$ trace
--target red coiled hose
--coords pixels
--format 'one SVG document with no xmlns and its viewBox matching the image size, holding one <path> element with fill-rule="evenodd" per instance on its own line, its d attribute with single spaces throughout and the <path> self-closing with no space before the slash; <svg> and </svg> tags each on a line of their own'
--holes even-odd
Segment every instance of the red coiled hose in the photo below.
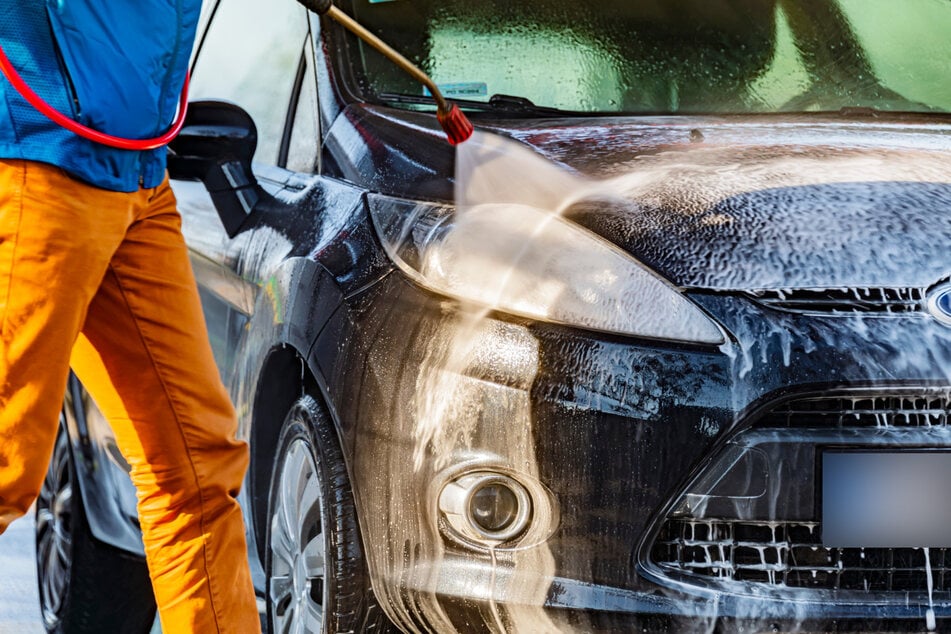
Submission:
<svg viewBox="0 0 951 634">
<path fill-rule="evenodd" d="M 184 124 L 187 109 L 189 76 L 186 76 L 180 100 L 178 116 L 168 131 L 159 137 L 139 140 L 122 138 L 106 134 L 85 126 L 55 110 L 28 86 L 13 66 L 2 47 L 0 47 L 0 71 L 23 98 L 31 104 L 35 109 L 58 125 L 84 138 L 103 145 L 124 150 L 151 150 L 165 146 L 177 136 Z"/>
</svg>

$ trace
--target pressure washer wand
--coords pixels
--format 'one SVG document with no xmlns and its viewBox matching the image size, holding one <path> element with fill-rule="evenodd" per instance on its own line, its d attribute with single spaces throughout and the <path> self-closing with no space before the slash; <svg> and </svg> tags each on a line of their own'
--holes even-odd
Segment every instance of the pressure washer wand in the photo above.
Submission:
<svg viewBox="0 0 951 634">
<path fill-rule="evenodd" d="M 411 62 L 344 12 L 333 6 L 332 0 L 298 0 L 302 5 L 319 15 L 326 15 L 339 23 L 389 59 L 429 90 L 437 104 L 437 119 L 445 132 L 450 144 L 456 145 L 465 141 L 474 133 L 472 124 L 456 105 L 447 101 L 431 78 Z"/>
</svg>

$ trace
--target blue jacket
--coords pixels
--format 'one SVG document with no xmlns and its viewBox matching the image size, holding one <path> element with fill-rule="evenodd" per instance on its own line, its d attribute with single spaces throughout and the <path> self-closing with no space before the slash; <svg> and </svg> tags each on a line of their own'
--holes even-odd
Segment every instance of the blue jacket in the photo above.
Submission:
<svg viewBox="0 0 951 634">
<path fill-rule="evenodd" d="M 202 0 L 0 0 L 0 44 L 29 86 L 54 108 L 103 133 L 129 138 L 153 138 L 165 132 L 173 121 L 195 35 Z M 165 170 L 165 148 L 141 152 L 109 148 L 81 138 L 57 126 L 35 111 L 0 75 L 0 158 L 33 160 L 57 165 L 81 180 L 109 190 L 128 192 L 162 183 Z"/>
</svg>

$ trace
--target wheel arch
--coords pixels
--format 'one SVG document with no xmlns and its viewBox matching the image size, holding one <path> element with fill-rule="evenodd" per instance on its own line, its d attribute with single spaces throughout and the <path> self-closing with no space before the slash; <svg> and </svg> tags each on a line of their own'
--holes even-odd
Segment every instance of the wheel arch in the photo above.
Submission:
<svg viewBox="0 0 951 634">
<path fill-rule="evenodd" d="M 342 443 L 340 423 L 334 415 L 321 372 L 308 353 L 320 333 L 344 301 L 344 296 L 335 279 L 319 262 L 306 257 L 293 257 L 286 260 L 274 272 L 266 289 L 259 297 L 248 330 L 257 334 L 245 344 L 244 356 L 251 361 L 243 366 L 241 382 L 250 387 L 248 391 L 240 390 L 236 400 L 239 410 L 248 411 L 250 424 L 246 431 L 249 442 L 251 462 L 247 482 L 250 506 L 251 529 L 260 563 L 265 561 L 268 503 L 271 474 L 283 422 L 295 401 L 304 394 L 313 396 L 333 425 L 338 442 Z M 345 462 L 349 471 L 350 466 L 345 453 Z"/>
<path fill-rule="evenodd" d="M 340 441 L 338 428 L 330 412 L 316 372 L 306 362 L 302 353 L 295 347 L 282 344 L 271 349 L 262 366 L 252 407 L 250 432 L 251 466 L 249 474 L 251 509 L 257 551 L 260 561 L 264 562 L 264 554 L 269 492 L 272 469 L 284 420 L 296 401 L 305 394 L 312 396 L 334 424 L 334 432 Z"/>
</svg>

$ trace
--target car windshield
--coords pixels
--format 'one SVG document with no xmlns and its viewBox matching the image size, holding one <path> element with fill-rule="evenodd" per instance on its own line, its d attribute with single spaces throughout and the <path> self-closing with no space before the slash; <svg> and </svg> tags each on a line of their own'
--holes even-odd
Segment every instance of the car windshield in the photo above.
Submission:
<svg viewBox="0 0 951 634">
<path fill-rule="evenodd" d="M 487 102 L 495 93 L 522 97 L 539 106 L 592 113 L 750 113 L 836 111 L 846 108 L 867 108 L 884 111 L 951 112 L 951 3 L 947 0 L 622 0 L 591 2 L 571 0 L 353 0 L 354 16 L 430 74 L 447 97 Z M 350 59 L 368 94 L 384 99 L 398 95 L 424 96 L 423 89 L 370 48 L 360 44 Z"/>
</svg>

